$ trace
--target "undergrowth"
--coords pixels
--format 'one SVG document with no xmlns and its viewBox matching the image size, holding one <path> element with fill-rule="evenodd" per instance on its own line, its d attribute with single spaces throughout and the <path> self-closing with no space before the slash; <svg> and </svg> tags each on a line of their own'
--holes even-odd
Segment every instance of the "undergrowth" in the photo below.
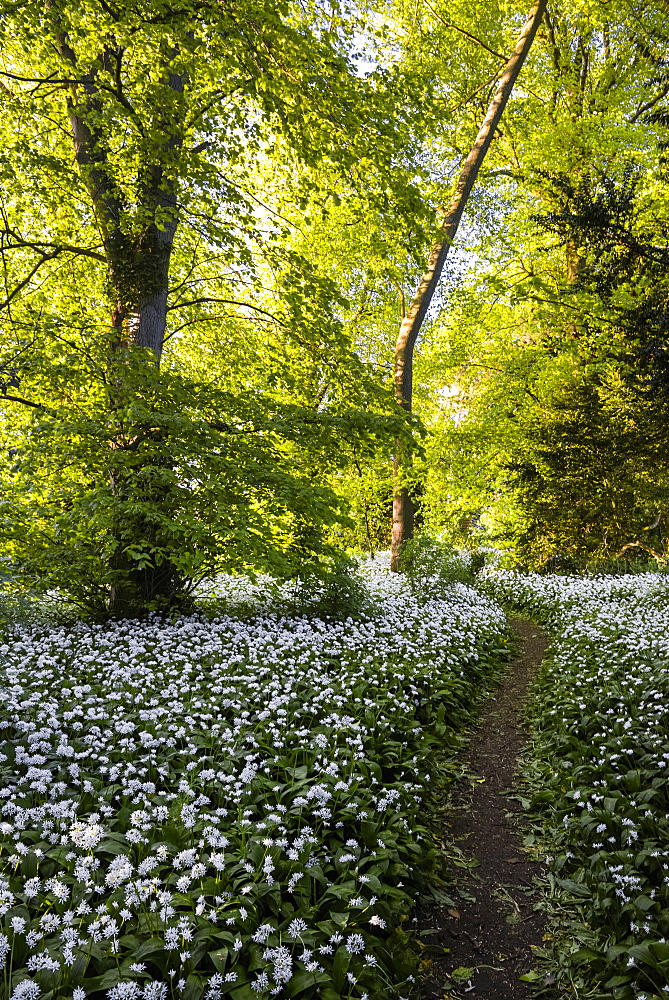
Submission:
<svg viewBox="0 0 669 1000">
<path fill-rule="evenodd" d="M 556 976 L 559 993 L 594 1000 L 657 1000 L 669 996 L 669 713 L 669 607 L 666 578 L 655 574 L 594 579 L 530 575 L 490 570 L 484 576 L 487 592 L 546 623 L 553 634 L 552 657 L 544 664 L 536 683 L 531 714 L 534 742 L 526 760 L 527 806 L 535 815 L 536 828 L 526 842 L 532 850 L 547 852 L 550 868 L 546 884 L 546 900 L 555 940 L 539 953 Z"/>
<path fill-rule="evenodd" d="M 497 604 L 461 584 L 436 586 L 420 595 L 376 560 L 362 568 L 370 609 L 345 617 L 281 614 L 278 604 L 267 607 L 262 582 L 235 584 L 247 617 L 222 615 L 89 625 L 27 622 L 11 624 L 2 646 L 0 771 L 3 822 L 0 826 L 0 956 L 6 965 L 0 996 L 18 1000 L 219 1000 L 228 996 L 235 1000 L 349 1000 L 409 996 L 417 963 L 406 920 L 424 880 L 434 877 L 438 856 L 427 822 L 436 789 L 448 780 L 448 756 L 475 697 L 507 651 L 504 616 Z"/>
</svg>

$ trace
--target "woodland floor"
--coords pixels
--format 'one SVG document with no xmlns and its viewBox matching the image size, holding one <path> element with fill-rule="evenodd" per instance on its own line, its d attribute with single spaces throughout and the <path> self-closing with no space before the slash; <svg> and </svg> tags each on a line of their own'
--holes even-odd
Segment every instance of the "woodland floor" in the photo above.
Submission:
<svg viewBox="0 0 669 1000">
<path fill-rule="evenodd" d="M 533 986 L 518 979 L 533 967 L 532 945 L 541 945 L 543 918 L 534 909 L 536 897 L 532 884 L 539 868 L 525 855 L 514 815 L 520 806 L 508 793 L 513 792 L 518 755 L 526 738 L 519 721 L 528 686 L 547 649 L 548 638 L 532 623 L 515 617 L 510 621 L 520 640 L 517 656 L 510 664 L 496 692 L 485 705 L 462 760 L 464 777 L 452 787 L 446 817 L 445 841 L 456 845 L 475 867 L 464 869 L 467 877 L 459 880 L 453 893 L 460 897 L 454 906 L 423 903 L 418 915 L 418 932 L 425 947 L 423 994 L 426 1000 L 529 1000 Z"/>
</svg>

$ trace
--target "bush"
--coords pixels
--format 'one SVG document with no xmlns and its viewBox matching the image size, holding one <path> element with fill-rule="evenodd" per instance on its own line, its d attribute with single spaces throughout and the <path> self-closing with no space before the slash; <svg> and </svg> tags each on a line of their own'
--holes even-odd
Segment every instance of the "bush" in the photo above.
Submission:
<svg viewBox="0 0 669 1000">
<path fill-rule="evenodd" d="M 340 557 L 329 562 L 308 564 L 302 571 L 293 585 L 292 602 L 297 613 L 336 619 L 362 616 L 371 609 L 370 597 L 360 573 L 357 561 L 350 557 Z"/>
<path fill-rule="evenodd" d="M 404 544 L 400 560 L 400 568 L 409 581 L 414 593 L 429 593 L 434 590 L 450 586 L 455 583 L 473 584 L 475 574 L 472 557 L 468 552 L 453 549 L 438 539 L 422 533 Z"/>
<path fill-rule="evenodd" d="M 360 565 L 354 558 L 342 557 L 337 559 L 306 562 L 298 576 L 291 581 L 281 581 L 266 575 L 260 575 L 253 580 L 248 577 L 221 574 L 213 581 L 200 587 L 194 594 L 196 609 L 211 619 L 224 614 L 246 619 L 269 613 L 292 616 L 317 617 L 335 620 L 363 617 L 372 611 L 374 606 L 360 571 Z"/>
</svg>

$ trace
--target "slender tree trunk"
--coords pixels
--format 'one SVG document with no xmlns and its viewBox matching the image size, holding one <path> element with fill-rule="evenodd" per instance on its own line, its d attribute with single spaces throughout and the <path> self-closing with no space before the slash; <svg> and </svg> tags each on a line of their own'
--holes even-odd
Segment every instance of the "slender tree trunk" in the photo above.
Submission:
<svg viewBox="0 0 669 1000">
<path fill-rule="evenodd" d="M 469 197 L 519 73 L 531 46 L 547 6 L 547 0 L 535 0 L 531 8 L 514 50 L 499 79 L 497 88 L 474 143 L 463 165 L 453 198 L 442 222 L 440 236 L 430 252 L 426 269 L 420 281 L 413 300 L 401 324 L 395 350 L 394 382 L 396 395 L 402 406 L 410 413 L 412 405 L 413 361 L 415 344 L 424 319 L 437 287 L 449 249 L 455 237 Z M 391 553 L 391 568 L 398 572 L 401 546 L 413 536 L 414 505 L 409 491 L 402 483 L 402 473 L 409 465 L 409 455 L 398 445 L 394 462 L 395 483 L 393 505 L 393 523 Z"/>
</svg>

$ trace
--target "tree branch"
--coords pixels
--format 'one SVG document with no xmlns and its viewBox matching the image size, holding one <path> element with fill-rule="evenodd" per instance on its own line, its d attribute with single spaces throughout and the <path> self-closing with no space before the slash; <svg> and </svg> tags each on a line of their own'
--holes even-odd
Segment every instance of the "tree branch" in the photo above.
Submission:
<svg viewBox="0 0 669 1000">
<path fill-rule="evenodd" d="M 81 80 L 55 77 L 55 71 L 46 77 L 35 78 L 27 77 L 15 74 L 8 71 L 0 70 L 0 76 L 15 80 L 19 82 L 26 82 L 40 84 L 52 83 L 67 84 L 81 83 Z"/>
<path fill-rule="evenodd" d="M 499 60 L 506 62 L 507 57 L 497 52 L 491 48 L 479 38 L 467 31 L 454 24 L 444 20 L 429 2 L 429 0 L 423 0 L 423 2 L 438 20 L 448 29 L 454 30 L 470 40 L 476 43 Z"/>
<path fill-rule="evenodd" d="M 581 63 L 579 77 L 579 87 L 581 95 L 584 95 L 586 90 L 589 64 L 589 50 L 585 43 L 582 34 L 579 38 L 579 48 L 581 52 Z"/>
<path fill-rule="evenodd" d="M 110 5 L 103 0 L 98 0 L 100 6 L 103 10 L 113 20 L 118 22 L 120 20 L 120 16 L 118 12 L 113 9 Z"/>
<path fill-rule="evenodd" d="M 498 70 L 494 75 L 489 78 L 480 85 L 464 99 L 458 104 L 448 108 L 446 113 L 450 115 L 464 107 L 482 90 L 492 85 L 500 74 Z"/>
<path fill-rule="evenodd" d="M 625 552 L 631 548 L 638 548 L 653 556 L 656 559 L 661 560 L 666 557 L 666 553 L 661 553 L 638 541 L 627 542 L 615 555 L 615 558 L 620 558 Z"/>
<path fill-rule="evenodd" d="M 215 314 L 213 315 L 207 315 L 196 318 L 198 319 L 189 320 L 179 325 L 163 338 L 163 345 L 173 338 L 184 329 L 197 323 L 214 322 L 229 318 L 239 318 L 232 314 Z"/>
<path fill-rule="evenodd" d="M 5 400 L 19 403 L 32 408 L 43 410 L 45 409 L 43 404 L 34 402 L 17 396 L 9 395 L 2 390 L 0 393 L 0 401 Z"/>
<path fill-rule="evenodd" d="M 490 177 L 508 177 L 519 183 L 525 180 L 525 176 L 508 168 L 492 169 L 485 172 L 485 176 Z"/>
<path fill-rule="evenodd" d="M 168 307 L 167 312 L 195 305 L 207 303 L 226 304 L 236 305 L 251 309 L 266 316 L 285 328 L 288 328 L 288 325 L 269 312 L 252 304 L 236 300 L 232 300 L 220 298 L 202 297 L 173 305 Z"/>
<path fill-rule="evenodd" d="M 629 120 L 631 124 L 634 123 L 644 114 L 652 108 L 669 93 L 669 82 L 663 86 L 660 91 L 653 99 L 642 105 L 640 107 Z"/>
<path fill-rule="evenodd" d="M 88 124 L 99 116 L 102 110 L 99 95 L 99 88 L 95 70 L 90 70 L 73 84 L 67 103 L 75 149 L 75 158 L 93 203 L 106 242 L 119 233 L 123 199 L 107 168 L 108 153 L 100 127 Z M 76 70 L 78 66 L 76 55 L 69 43 L 67 33 L 57 15 L 51 23 L 56 49 L 63 60 L 68 63 Z M 78 99 L 78 87 L 83 87 L 85 95 L 83 102 Z"/>
<path fill-rule="evenodd" d="M 23 249 L 30 249 L 44 256 L 43 247 L 55 252 L 47 256 L 52 257 L 61 252 L 67 252 L 76 255 L 85 256 L 103 263 L 107 263 L 107 257 L 103 254 L 92 249 L 72 246 L 68 244 L 61 244 L 37 242 L 22 239 L 10 230 L 0 231 L 0 243 L 4 250 Z M 3 238 L 6 235 L 12 239 L 12 243 L 5 242 Z"/>
<path fill-rule="evenodd" d="M 544 19 L 547 28 L 552 60 L 556 76 L 562 75 L 561 52 L 556 39 L 555 30 L 548 8 L 544 14 Z"/>
<path fill-rule="evenodd" d="M 14 299 L 32 279 L 42 265 L 47 261 L 53 259 L 58 255 L 59 251 L 55 251 L 50 254 L 43 254 L 40 260 L 34 266 L 27 275 L 7 296 L 4 301 L 0 305 L 0 310 L 7 308 Z"/>
</svg>

